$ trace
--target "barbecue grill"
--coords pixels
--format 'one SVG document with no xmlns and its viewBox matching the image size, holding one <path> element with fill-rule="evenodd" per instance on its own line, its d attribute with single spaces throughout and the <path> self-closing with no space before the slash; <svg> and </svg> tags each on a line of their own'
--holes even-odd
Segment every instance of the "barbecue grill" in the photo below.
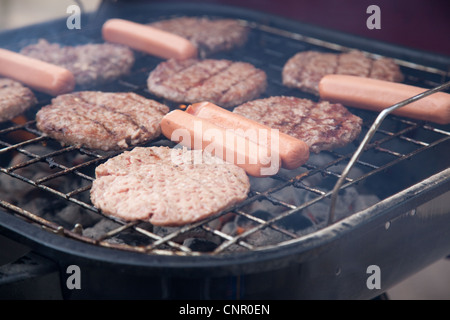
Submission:
<svg viewBox="0 0 450 320">
<path fill-rule="evenodd" d="M 38 93 L 39 105 L 26 112 L 22 121 L 0 123 L 0 188 L 7 186 L 11 192 L 0 193 L 0 228 L 2 247 L 18 249 L 3 252 L 0 279 L 3 288 L 9 288 L 20 280 L 47 276 L 40 281 L 54 280 L 53 288 L 64 299 L 107 298 L 193 299 L 368 299 L 379 297 L 394 285 L 450 253 L 450 213 L 448 207 L 450 196 L 450 126 L 433 124 L 390 115 L 380 125 L 338 190 L 335 218 L 328 221 L 333 188 L 377 116 L 374 112 L 348 108 L 364 120 L 362 133 L 355 142 L 343 148 L 314 155 L 298 170 L 283 170 L 271 178 L 251 178 L 252 188 L 247 200 L 207 219 L 178 228 L 159 228 L 144 222 L 127 222 L 104 215 L 89 202 L 89 193 L 96 167 L 119 152 L 100 152 L 72 146 L 62 146 L 37 130 L 34 117 L 39 108 L 49 103 L 51 97 Z M 82 17 L 82 30 L 66 30 L 64 19 L 0 33 L 0 46 L 14 51 L 41 38 L 67 45 L 102 42 L 100 27 L 106 19 L 117 17 L 144 23 L 181 15 L 236 18 L 251 29 L 248 44 L 231 52 L 219 53 L 213 57 L 250 62 L 267 73 L 269 84 L 263 97 L 278 95 L 294 96 L 318 100 L 313 96 L 281 84 L 281 71 L 284 63 L 296 52 L 307 50 L 337 52 L 358 49 L 375 58 L 382 56 L 393 57 L 402 68 L 406 83 L 432 89 L 450 79 L 450 57 L 417 51 L 307 25 L 268 14 L 234 7 L 214 5 L 116 4 L 104 5 L 96 12 Z M 151 95 L 146 88 L 146 77 L 161 59 L 136 52 L 136 62 L 131 74 L 113 83 L 91 89 L 106 91 L 130 91 L 163 102 L 173 109 L 180 106 Z M 81 274 L 81 289 L 70 287 L 67 283 L 72 265 L 78 266 Z M 380 271 L 380 288 L 368 287 L 369 267 L 376 265 Z M 143 146 L 175 145 L 162 137 Z M 7 289 L 0 290 L 6 296 Z"/>
</svg>

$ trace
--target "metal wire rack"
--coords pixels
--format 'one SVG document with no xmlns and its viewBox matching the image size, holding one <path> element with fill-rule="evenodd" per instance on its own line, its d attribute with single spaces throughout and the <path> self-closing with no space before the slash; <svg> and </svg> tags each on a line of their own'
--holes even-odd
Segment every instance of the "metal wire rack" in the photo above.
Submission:
<svg viewBox="0 0 450 320">
<path fill-rule="evenodd" d="M 366 145 L 360 157 L 353 162 L 359 171 L 358 175 L 348 175 L 343 169 L 350 161 L 362 139 L 377 115 L 367 111 L 351 109 L 364 119 L 364 127 L 359 139 L 349 146 L 333 151 L 327 151 L 315 156 L 298 170 L 282 171 L 271 178 L 253 179 L 250 195 L 244 202 L 199 222 L 161 232 L 146 222 L 128 222 L 104 215 L 89 202 L 89 192 L 94 176 L 95 167 L 120 152 L 100 152 L 72 146 L 63 146 L 42 134 L 36 127 L 32 111 L 22 123 L 7 122 L 0 126 L 0 159 L 0 178 L 7 177 L 37 191 L 36 197 L 25 200 L 32 202 L 41 197 L 49 197 L 61 207 L 72 205 L 81 208 L 83 214 L 93 215 L 96 221 L 104 219 L 109 221 L 115 226 L 95 237 L 85 235 L 86 226 L 76 219 L 67 223 L 61 223 L 48 214 L 38 214 L 20 204 L 20 200 L 12 195 L 0 195 L 0 207 L 50 232 L 100 246 L 149 254 L 176 255 L 213 255 L 224 254 L 234 251 L 262 250 L 301 240 L 304 235 L 319 230 L 327 225 L 327 221 L 320 221 L 309 215 L 318 203 L 325 203 L 328 208 L 336 181 L 342 181 L 338 191 L 343 192 L 351 187 L 375 192 L 380 199 L 384 198 L 419 180 L 405 181 L 392 187 L 389 191 L 381 192 L 370 186 L 373 177 L 381 176 L 385 180 L 386 172 L 399 166 L 408 166 L 408 161 L 435 149 L 446 149 L 450 140 L 450 128 L 391 116 L 374 132 L 373 141 Z M 244 47 L 232 52 L 218 54 L 218 58 L 247 61 L 267 72 L 270 85 L 264 95 L 288 95 L 317 99 L 309 95 L 283 86 L 281 80 L 282 66 L 289 57 L 301 50 L 344 51 L 351 49 L 336 44 L 248 21 L 241 21 L 251 28 L 250 39 Z M 137 61 L 131 74 L 114 83 L 98 88 L 104 91 L 131 91 L 167 104 L 173 109 L 177 106 L 152 96 L 145 87 L 145 79 L 160 59 L 137 53 Z M 428 87 L 436 87 L 450 76 L 446 71 L 398 60 L 405 74 L 407 83 Z M 192 234 L 214 239 L 214 247 L 198 250 L 183 243 L 182 239 Z M 217 227 L 231 218 L 244 221 L 245 228 L 239 227 L 229 233 Z M 308 194 L 300 204 L 283 194 L 287 189 Z M 144 145 L 171 145 L 170 141 L 160 138 Z M 252 207 L 258 203 L 264 203 L 268 215 Z M 262 243 L 252 241 L 269 230 L 269 235 Z M 42 96 L 38 107 L 48 104 L 48 97 Z M 69 187 L 60 181 L 78 181 Z M 310 181 L 320 176 L 320 182 L 315 184 Z M 291 221 L 302 226 L 291 227 Z M 20 155 L 20 161 L 10 161 Z M 444 158 L 444 168 L 450 164 Z"/>
</svg>

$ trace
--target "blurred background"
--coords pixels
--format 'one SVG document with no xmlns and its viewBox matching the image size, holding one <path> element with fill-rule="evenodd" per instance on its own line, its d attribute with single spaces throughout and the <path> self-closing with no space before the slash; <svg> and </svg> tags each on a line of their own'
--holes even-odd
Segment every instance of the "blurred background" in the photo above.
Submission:
<svg viewBox="0 0 450 320">
<path fill-rule="evenodd" d="M 101 2 L 101 0 L 84 0 L 80 1 L 68 0 L 0 0 L 0 29 L 8 29 L 35 24 L 57 18 L 68 17 L 67 7 L 74 4 L 78 5 L 86 11 L 91 11 L 96 10 Z"/>
<path fill-rule="evenodd" d="M 320 26 L 415 49 L 447 55 L 450 55 L 450 42 L 449 38 L 450 26 L 450 1 L 446 0 L 419 1 L 393 0 L 347 0 L 343 1 L 321 0 L 308 1 L 302 0 L 282 0 L 278 1 L 260 0 L 250 0 L 246 1 L 236 0 L 220 1 L 192 1 L 224 4 L 245 7 L 278 15 L 302 22 Z M 94 11 L 101 4 L 101 0 L 0 0 L 0 31 L 30 25 L 57 18 L 68 17 L 67 9 L 69 5 L 78 4 L 83 11 Z M 445 259 L 434 264 L 389 290 L 388 297 L 393 300 L 405 299 L 409 300 L 450 299 L 450 259 Z M 367 7 L 372 4 L 379 6 L 381 11 L 381 29 L 367 29 L 366 22 L 370 14 L 366 13 Z"/>
<path fill-rule="evenodd" d="M 450 31 L 450 20 L 448 16 L 450 11 L 450 1 L 446 0 L 394 0 L 344 0 L 340 1 L 330 0 L 275 0 L 194 0 L 184 2 L 207 3 L 214 3 L 237 6 L 270 13 L 296 20 L 361 36 L 412 48 L 446 55 L 450 55 L 450 43 L 448 35 Z M 69 5 L 77 4 L 85 11 L 95 10 L 100 4 L 102 0 L 0 0 L 0 29 L 11 28 L 32 24 L 58 17 L 68 16 L 66 10 Z M 370 5 L 377 5 L 381 12 L 381 29 L 367 29 L 366 22 L 370 14 L 365 12 Z M 183 2 L 178 0 L 164 0 L 164 2 Z M 129 2 L 136 2 L 140 0 L 119 0 Z M 114 2 L 118 0 L 105 0 Z"/>
</svg>

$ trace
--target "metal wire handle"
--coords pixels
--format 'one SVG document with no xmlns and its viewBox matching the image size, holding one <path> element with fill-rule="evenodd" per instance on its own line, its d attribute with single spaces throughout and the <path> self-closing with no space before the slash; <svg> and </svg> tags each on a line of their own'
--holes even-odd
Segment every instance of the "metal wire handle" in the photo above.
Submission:
<svg viewBox="0 0 450 320">
<path fill-rule="evenodd" d="M 418 100 L 423 98 L 436 92 L 441 91 L 450 87 L 450 81 L 431 89 L 427 90 L 423 92 L 391 106 L 387 108 L 380 112 L 361 143 L 358 148 L 353 155 L 346 167 L 343 171 L 332 191 L 331 201 L 330 206 L 328 218 L 328 225 L 332 224 L 334 220 L 335 214 L 335 210 L 338 194 L 339 191 L 343 183 L 356 161 L 358 160 L 367 144 L 371 139 L 380 126 L 385 117 L 393 111 Z"/>
</svg>

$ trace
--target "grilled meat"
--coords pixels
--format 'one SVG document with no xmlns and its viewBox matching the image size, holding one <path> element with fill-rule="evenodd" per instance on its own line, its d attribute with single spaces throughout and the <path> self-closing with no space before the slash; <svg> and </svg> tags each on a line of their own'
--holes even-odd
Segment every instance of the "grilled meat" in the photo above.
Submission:
<svg viewBox="0 0 450 320">
<path fill-rule="evenodd" d="M 249 180 L 243 169 L 198 150 L 191 151 L 186 149 L 162 147 L 151 147 L 147 148 L 137 147 L 131 151 L 127 151 L 111 159 L 96 168 L 96 178 L 91 189 L 91 202 L 104 213 L 129 221 L 136 220 L 147 220 L 154 225 L 173 226 L 178 226 L 196 221 L 218 212 L 246 198 L 250 187 Z"/>
<path fill-rule="evenodd" d="M 17 116 L 29 108 L 37 103 L 36 98 L 34 94 L 29 88 L 25 87 L 20 83 L 16 81 L 10 79 L 4 78 L 0 78 L 0 122 L 10 120 Z"/>
<path fill-rule="evenodd" d="M 180 17 L 171 19 L 158 21 L 150 24 L 151 26 L 176 34 L 189 40 L 197 47 L 201 57 L 206 57 L 218 52 L 231 50 L 236 47 L 241 46 L 246 43 L 249 29 L 242 25 L 236 19 L 216 19 L 214 20 L 206 18 L 190 17 Z"/>
<path fill-rule="evenodd" d="M 82 146 L 93 149 L 108 150 L 118 150 L 154 139 L 161 134 L 160 123 L 163 116 L 169 111 L 168 107 L 153 100 L 145 98 L 134 93 L 110 93 L 91 91 L 82 91 L 69 94 L 61 95 L 53 99 L 51 104 L 42 108 L 36 115 L 37 127 L 43 132 L 64 144 Z"/>
<path fill-rule="evenodd" d="M 73 73 L 77 85 L 81 88 L 86 88 L 90 86 L 103 84 L 117 79 L 126 74 L 128 74 L 134 63 L 135 60 L 133 51 L 127 47 L 120 45 L 108 43 L 96 44 L 89 44 L 74 46 L 61 46 L 56 43 L 51 43 L 41 38 L 36 44 L 29 45 L 23 48 L 19 53 L 35 58 L 66 68 Z"/>
<path fill-rule="evenodd" d="M 173 59 L 160 63 L 150 74 L 147 81 L 148 89 L 154 94 L 175 102 L 182 103 L 192 103 L 204 101 L 209 101 L 225 108 L 229 108 L 258 97 L 267 88 L 267 78 L 265 72 L 248 63 L 240 62 L 234 62 L 227 60 L 215 60 L 211 59 L 201 60 L 194 59 L 180 60 Z"/>
<path fill-rule="evenodd" d="M 306 99 L 302 99 L 295 97 L 276 96 L 247 102 L 235 108 L 233 112 L 237 113 L 299 139 L 303 141 L 310 147 L 310 151 L 317 153 L 323 150 L 331 150 L 345 145 L 354 140 L 359 134 L 361 130 L 362 119 L 350 113 L 345 107 L 340 104 L 333 104 L 326 101 L 316 102 Z"/>
<path fill-rule="evenodd" d="M 339 54 L 310 51 L 306 51 L 298 53 L 288 60 L 283 68 L 282 75 L 283 85 L 290 87 L 297 88 L 303 91 L 318 95 L 318 85 L 322 77 L 328 74 L 343 74 L 374 78 L 389 81 L 400 82 L 403 80 L 403 76 L 397 64 L 391 59 L 387 58 L 383 58 L 375 60 L 367 57 L 360 51 L 354 50 L 349 52 Z"/>
</svg>

